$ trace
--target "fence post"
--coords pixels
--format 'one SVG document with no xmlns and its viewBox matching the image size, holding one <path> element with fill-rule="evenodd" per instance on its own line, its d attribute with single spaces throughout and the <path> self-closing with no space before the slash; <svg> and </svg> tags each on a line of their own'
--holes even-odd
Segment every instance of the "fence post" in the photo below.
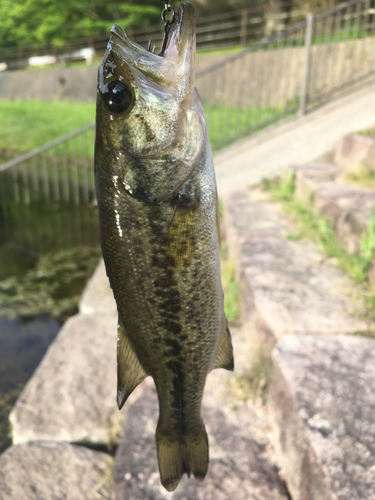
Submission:
<svg viewBox="0 0 375 500">
<path fill-rule="evenodd" d="M 240 38 L 240 42 L 242 46 L 246 46 L 247 40 L 247 31 L 248 15 L 248 11 L 246 10 L 242 10 L 241 17 L 241 25 Z"/>
<path fill-rule="evenodd" d="M 309 80 L 311 52 L 312 39 L 313 31 L 313 14 L 309 13 L 307 17 L 306 31 L 305 44 L 305 61 L 301 91 L 300 110 L 300 115 L 304 115 L 306 112 L 307 99 L 308 95 Z"/>
</svg>

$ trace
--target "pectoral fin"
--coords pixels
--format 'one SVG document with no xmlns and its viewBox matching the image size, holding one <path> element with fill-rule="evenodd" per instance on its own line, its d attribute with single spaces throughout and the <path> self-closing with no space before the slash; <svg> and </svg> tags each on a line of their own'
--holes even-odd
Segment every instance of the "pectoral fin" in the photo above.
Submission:
<svg viewBox="0 0 375 500">
<path fill-rule="evenodd" d="M 231 336 L 226 318 L 223 323 L 223 327 L 219 345 L 215 362 L 212 369 L 223 368 L 232 371 L 234 370 L 234 365 L 233 350 Z"/>
<path fill-rule="evenodd" d="M 135 352 L 127 335 L 124 327 L 119 318 L 118 331 L 117 360 L 118 388 L 117 389 L 117 403 L 120 410 L 132 392 L 147 376 Z"/>
</svg>

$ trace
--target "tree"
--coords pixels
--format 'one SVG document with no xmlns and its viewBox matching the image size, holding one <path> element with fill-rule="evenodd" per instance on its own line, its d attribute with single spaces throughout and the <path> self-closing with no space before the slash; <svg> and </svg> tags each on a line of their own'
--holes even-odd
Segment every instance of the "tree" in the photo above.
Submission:
<svg viewBox="0 0 375 500">
<path fill-rule="evenodd" d="M 108 34 L 113 22 L 124 28 L 141 28 L 156 24 L 160 21 L 161 4 L 155 0 L 129 0 L 125 2 L 120 0 L 66 0 L 62 1 L 52 0 L 0 0 L 0 47 L 20 46 L 51 43 L 61 43 L 67 40 L 103 34 Z"/>
</svg>

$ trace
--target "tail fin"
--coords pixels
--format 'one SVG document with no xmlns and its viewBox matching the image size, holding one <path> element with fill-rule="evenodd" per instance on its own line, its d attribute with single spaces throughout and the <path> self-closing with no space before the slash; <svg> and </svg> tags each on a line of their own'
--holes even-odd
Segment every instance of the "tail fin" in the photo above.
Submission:
<svg viewBox="0 0 375 500">
<path fill-rule="evenodd" d="M 197 480 L 201 481 L 205 478 L 208 468 L 209 457 L 208 448 L 208 439 L 204 424 L 201 433 L 192 437 L 185 438 L 183 442 L 177 441 L 173 441 L 165 436 L 157 429 L 156 435 L 158 459 L 161 482 L 165 489 L 170 492 L 176 489 L 180 481 L 183 474 L 186 472 L 189 478 L 192 473 Z"/>
</svg>

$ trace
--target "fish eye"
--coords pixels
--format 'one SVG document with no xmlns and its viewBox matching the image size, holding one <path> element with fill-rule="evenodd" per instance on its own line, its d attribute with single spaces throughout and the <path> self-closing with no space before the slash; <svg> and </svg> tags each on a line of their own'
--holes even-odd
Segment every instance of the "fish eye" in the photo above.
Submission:
<svg viewBox="0 0 375 500">
<path fill-rule="evenodd" d="M 120 113 L 125 111 L 131 106 L 133 96 L 128 86 L 124 82 L 118 81 L 112 81 L 108 83 L 108 89 L 104 96 L 105 103 L 109 110 L 115 113 Z"/>
</svg>

